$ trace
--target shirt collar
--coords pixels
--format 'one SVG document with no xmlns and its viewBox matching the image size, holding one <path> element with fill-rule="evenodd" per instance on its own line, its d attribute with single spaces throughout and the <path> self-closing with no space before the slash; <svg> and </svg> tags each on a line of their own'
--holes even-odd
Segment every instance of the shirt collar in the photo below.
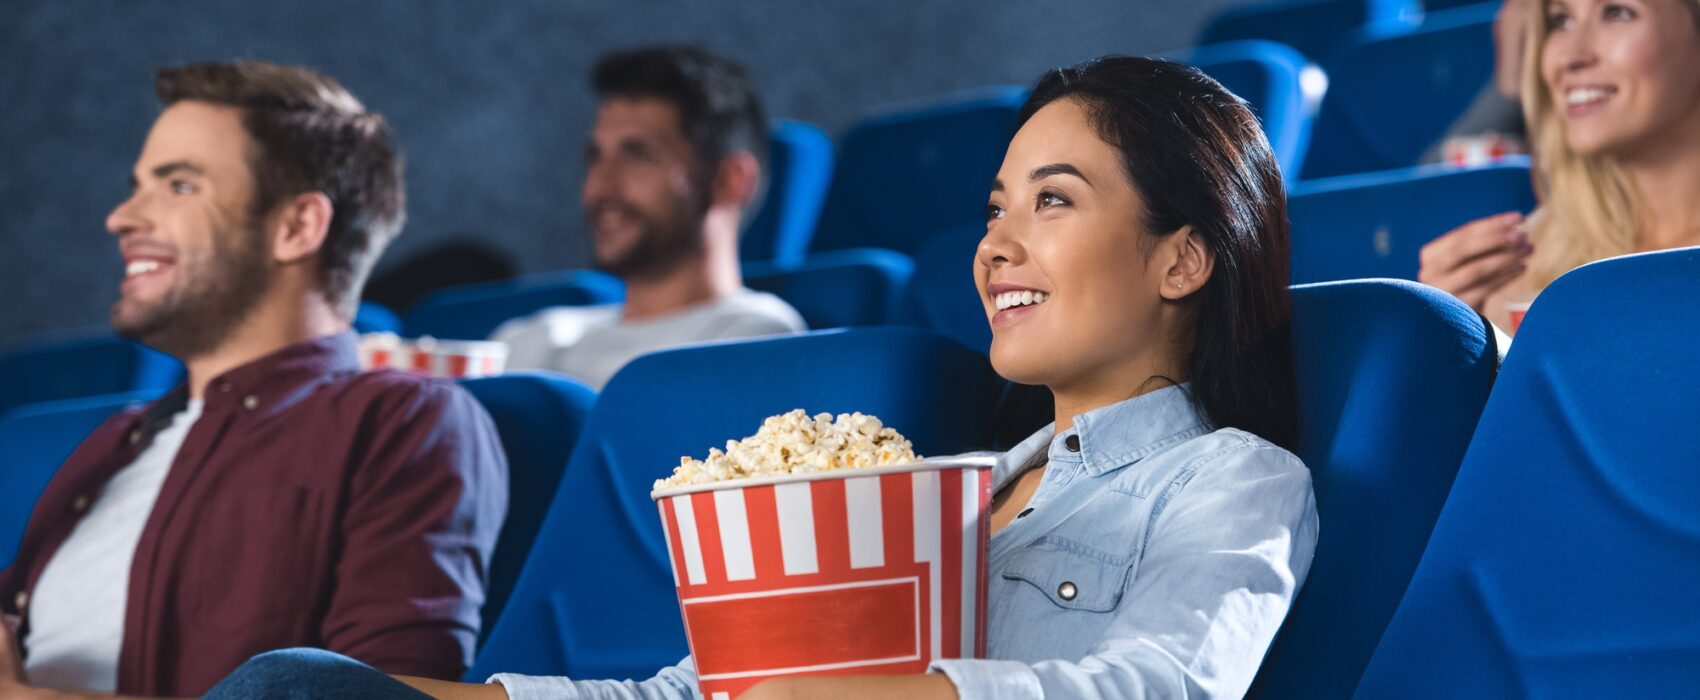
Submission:
<svg viewBox="0 0 1700 700">
<path fill-rule="evenodd" d="M 1055 423 L 1047 425 L 1002 455 L 994 467 L 994 490 L 1001 490 L 1011 479 L 1030 468 L 1046 462 L 1081 465 L 1089 476 L 1097 476 L 1120 469 L 1173 444 L 1198 436 L 1211 430 L 1191 397 L 1189 382 L 1167 387 L 1110 405 L 1100 407 L 1076 416 L 1073 427 L 1059 434 L 1055 434 Z M 1077 439 L 1078 451 L 1069 449 L 1070 437 Z"/>
<path fill-rule="evenodd" d="M 207 411 L 227 401 L 245 402 L 252 396 L 256 405 L 272 406 L 294 392 L 329 375 L 359 370 L 358 338 L 352 331 L 323 336 L 290 345 L 217 376 L 208 382 L 205 394 Z M 164 421 L 184 409 L 188 399 L 187 385 L 181 385 L 157 401 L 138 418 L 150 434 Z"/>
</svg>

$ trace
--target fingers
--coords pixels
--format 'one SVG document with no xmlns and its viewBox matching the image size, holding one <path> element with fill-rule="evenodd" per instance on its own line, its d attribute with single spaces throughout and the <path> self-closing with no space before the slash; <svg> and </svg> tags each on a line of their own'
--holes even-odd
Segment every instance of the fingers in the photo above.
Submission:
<svg viewBox="0 0 1700 700">
<path fill-rule="evenodd" d="M 1433 241 L 1422 249 L 1419 280 L 1455 295 L 1466 293 L 1496 277 L 1512 266 L 1521 263 L 1533 251 L 1523 227 L 1524 220 L 1520 214 L 1510 213 L 1473 221 Z"/>
</svg>

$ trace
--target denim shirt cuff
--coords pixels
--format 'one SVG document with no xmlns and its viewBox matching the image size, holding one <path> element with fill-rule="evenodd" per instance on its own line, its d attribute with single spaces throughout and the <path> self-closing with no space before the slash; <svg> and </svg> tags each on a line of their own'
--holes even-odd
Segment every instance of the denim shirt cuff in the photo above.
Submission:
<svg viewBox="0 0 1700 700">
<path fill-rule="evenodd" d="M 503 686 L 510 700 L 577 700 L 582 697 L 566 678 L 550 677 L 538 677 L 507 673 L 497 673 L 486 680 L 486 684 L 497 684 Z"/>
<path fill-rule="evenodd" d="M 1043 690 L 1037 675 L 1029 665 L 1018 661 L 972 659 L 945 659 L 932 662 L 928 671 L 944 673 L 955 686 L 961 700 L 1039 700 L 1043 698 Z"/>
</svg>

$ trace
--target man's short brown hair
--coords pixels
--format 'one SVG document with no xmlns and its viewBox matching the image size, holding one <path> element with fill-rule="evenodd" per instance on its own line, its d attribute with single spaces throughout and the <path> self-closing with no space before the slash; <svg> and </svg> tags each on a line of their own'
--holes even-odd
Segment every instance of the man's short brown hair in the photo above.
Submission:
<svg viewBox="0 0 1700 700">
<path fill-rule="evenodd" d="M 242 59 L 232 63 L 203 63 L 162 70 L 156 75 L 156 94 L 165 107 L 186 100 L 240 108 L 244 126 L 256 147 L 248 156 L 255 183 L 252 214 L 261 217 L 286 199 L 305 192 L 323 192 L 332 202 L 333 214 L 320 255 L 320 287 L 326 298 L 348 317 L 352 317 L 363 284 L 377 258 L 400 229 L 406 216 L 402 158 L 393 145 L 391 130 L 382 115 L 367 112 L 357 98 L 333 78 L 306 68 Z"/>
</svg>

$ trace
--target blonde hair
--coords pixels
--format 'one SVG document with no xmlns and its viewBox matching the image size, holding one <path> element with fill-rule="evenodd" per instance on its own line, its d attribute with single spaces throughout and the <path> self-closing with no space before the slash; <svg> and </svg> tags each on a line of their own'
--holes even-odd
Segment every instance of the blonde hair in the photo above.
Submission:
<svg viewBox="0 0 1700 700">
<path fill-rule="evenodd" d="M 1596 260 L 1635 252 L 1637 234 L 1646 222 L 1641 219 L 1639 196 L 1616 159 L 1606 154 L 1578 154 L 1569 147 L 1564 126 L 1541 72 L 1543 48 L 1549 32 L 1547 14 L 1548 0 L 1528 1 L 1530 41 L 1525 42 L 1521 82 L 1521 99 L 1535 161 L 1536 185 L 1542 212 L 1531 220 L 1531 239 L 1535 246 L 1526 279 L 1532 291 L 1540 290 L 1571 269 Z M 1687 0 L 1685 4 L 1700 28 L 1700 0 Z"/>
</svg>

